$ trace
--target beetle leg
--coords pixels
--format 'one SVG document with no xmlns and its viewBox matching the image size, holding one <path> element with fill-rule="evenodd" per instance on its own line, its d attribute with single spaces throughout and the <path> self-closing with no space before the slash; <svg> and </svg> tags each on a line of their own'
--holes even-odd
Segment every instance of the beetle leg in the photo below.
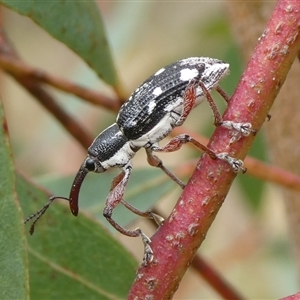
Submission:
<svg viewBox="0 0 300 300">
<path fill-rule="evenodd" d="M 168 176 L 184 190 L 185 184 L 178 178 L 164 166 L 162 161 L 156 156 L 152 153 L 152 148 L 154 147 L 152 144 L 151 148 L 144 149 L 146 150 L 147 158 L 149 165 L 160 168 L 164 173 Z M 173 151 L 175 151 L 174 149 Z"/>
<path fill-rule="evenodd" d="M 119 225 L 116 221 L 112 219 L 112 214 L 115 207 L 121 202 L 129 204 L 126 201 L 122 200 L 124 194 L 125 188 L 128 182 L 131 172 L 132 167 L 130 166 L 126 168 L 127 169 L 115 177 L 113 181 L 112 180 L 111 190 L 107 198 L 103 213 L 104 216 L 111 225 L 122 234 L 132 237 L 136 237 L 141 236 L 145 249 L 143 261 L 145 265 L 153 260 L 153 252 L 149 244 L 150 244 L 151 240 L 138 228 L 134 230 L 129 230 Z"/>
<path fill-rule="evenodd" d="M 132 212 L 140 216 L 149 218 L 155 221 L 155 223 L 159 226 L 161 226 L 163 224 L 164 220 L 164 218 L 159 215 L 156 214 L 149 210 L 149 211 L 144 212 L 136 208 L 127 202 L 126 200 L 122 199 L 121 202 L 124 206 Z"/>
<path fill-rule="evenodd" d="M 226 161 L 232 168 L 235 173 L 239 172 L 240 170 L 243 173 L 245 173 L 247 169 L 243 167 L 243 161 L 239 159 L 237 159 L 228 155 L 228 153 L 224 152 L 222 153 L 220 153 L 216 154 L 218 159 L 220 159 Z"/>
<path fill-rule="evenodd" d="M 230 100 L 231 97 L 219 86 L 218 87 L 217 85 L 216 90 L 223 98 L 227 103 L 228 104 Z"/>
<path fill-rule="evenodd" d="M 204 84 L 200 79 L 198 82 L 198 83 L 202 90 L 208 103 L 210 106 L 214 116 L 214 124 L 215 126 L 219 126 L 222 124 L 223 120 L 218 108 L 209 92 L 206 88 Z"/>
<path fill-rule="evenodd" d="M 196 77 L 190 81 L 185 90 L 183 96 L 183 111 L 179 119 L 176 123 L 175 126 L 180 126 L 182 125 L 193 108 L 195 104 L 197 96 L 197 94 L 196 90 L 199 85 L 202 89 L 205 96 L 210 106 L 214 116 L 214 122 L 215 126 L 217 126 L 221 125 L 223 121 L 220 113 L 213 99 L 209 93 L 205 86 L 199 77 Z M 223 96 L 227 103 L 229 101 L 229 97 L 221 88 L 217 87 L 218 92 Z"/>
<path fill-rule="evenodd" d="M 120 202 L 128 209 L 132 212 L 140 216 L 149 218 L 154 220 L 158 226 L 162 225 L 163 221 L 164 223 L 164 218 L 156 214 L 151 211 L 148 211 L 144 212 L 136 208 L 130 204 L 125 200 L 122 197 Z M 110 190 L 113 190 L 122 180 L 124 176 L 124 172 L 122 172 L 113 179 Z"/>
<path fill-rule="evenodd" d="M 234 130 L 236 131 L 243 136 L 248 136 L 252 133 L 254 135 L 258 132 L 254 129 L 252 129 L 252 126 L 250 122 L 243 123 L 228 121 L 222 121 L 222 123 L 218 126 L 221 126 L 230 130 Z"/>
<path fill-rule="evenodd" d="M 199 80 L 198 78 L 193 78 L 195 79 L 191 80 L 185 89 L 183 96 L 183 111 L 179 119 L 176 123 L 175 126 L 181 126 L 185 121 L 189 114 L 193 108 L 195 104 L 197 96 L 196 95 L 196 90 Z"/>
<path fill-rule="evenodd" d="M 252 127 L 251 123 L 241 123 L 230 121 L 223 121 L 223 119 L 212 97 L 209 92 L 206 88 L 202 81 L 198 82 L 203 91 L 208 102 L 213 112 L 214 118 L 214 125 L 217 126 L 221 126 L 231 130 L 235 130 L 243 136 L 249 136 L 251 133 L 256 134 L 256 130 L 252 129 Z M 230 98 L 229 97 L 220 87 L 215 88 L 221 95 L 225 100 L 228 104 Z"/>
<path fill-rule="evenodd" d="M 153 145 L 151 146 L 151 150 L 157 152 L 172 152 L 178 150 L 182 147 L 182 145 L 189 142 L 191 143 L 199 149 L 203 151 L 209 155 L 212 159 L 220 159 L 225 161 L 228 162 L 234 171 L 235 172 L 242 171 L 243 173 L 247 170 L 243 167 L 243 161 L 232 157 L 225 153 L 216 154 L 215 152 L 210 149 L 193 138 L 186 134 L 182 134 L 175 137 L 166 145 L 162 147 L 156 146 L 158 145 Z"/>
<path fill-rule="evenodd" d="M 191 143 L 201 150 L 207 153 L 212 159 L 216 159 L 217 155 L 213 151 L 190 136 L 186 134 L 181 134 L 169 140 L 169 143 L 162 147 L 156 146 L 158 145 L 153 145 L 151 146 L 151 150 L 157 152 L 173 152 L 179 150 L 182 146 L 184 144 L 189 142 Z"/>
<path fill-rule="evenodd" d="M 230 100 L 231 97 L 219 86 L 218 87 L 217 85 L 216 90 L 223 98 L 226 102 L 228 104 Z M 267 116 L 267 121 L 270 121 L 271 117 L 271 116 L 269 113 Z"/>
</svg>

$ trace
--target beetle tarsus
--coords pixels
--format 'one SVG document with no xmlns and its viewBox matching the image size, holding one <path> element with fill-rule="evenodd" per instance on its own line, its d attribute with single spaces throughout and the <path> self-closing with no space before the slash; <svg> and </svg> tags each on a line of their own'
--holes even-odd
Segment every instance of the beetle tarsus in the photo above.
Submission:
<svg viewBox="0 0 300 300">
<path fill-rule="evenodd" d="M 230 165 L 235 173 L 237 173 L 240 171 L 243 173 L 245 173 L 247 169 L 245 167 L 244 169 L 244 164 L 242 160 L 238 159 L 235 158 L 228 155 L 229 154 L 225 152 L 223 153 L 216 154 L 218 159 L 225 161 Z"/>
<path fill-rule="evenodd" d="M 149 214 L 150 218 L 154 220 L 157 225 L 160 226 L 164 223 L 165 219 L 159 215 L 154 213 L 150 211 Z"/>
<path fill-rule="evenodd" d="M 112 215 L 113 209 L 111 209 L 106 206 L 104 209 L 103 214 L 104 216 L 111 225 L 117 230 L 121 233 L 127 236 L 132 237 L 136 237 L 141 236 L 143 244 L 144 244 L 144 252 L 143 265 L 147 265 L 147 264 L 152 262 L 154 255 L 153 256 L 153 251 L 150 245 L 151 241 L 149 237 L 145 234 L 144 234 L 140 228 L 138 228 L 134 230 L 130 230 L 126 229 L 118 224 L 117 222 L 112 219 Z"/>
<path fill-rule="evenodd" d="M 139 231 L 141 237 L 144 245 L 144 251 L 143 262 L 143 266 L 145 266 L 152 262 L 154 258 L 154 254 L 152 249 L 150 245 L 151 241 L 151 240 L 147 235 L 143 233 L 141 229 L 137 228 L 136 231 Z"/>
<path fill-rule="evenodd" d="M 254 129 L 252 129 L 252 127 L 251 123 L 245 122 L 247 123 L 241 123 L 229 121 L 224 121 L 219 125 L 226 128 L 230 130 L 235 130 L 241 134 L 243 136 L 249 136 L 252 132 L 252 134 L 256 134 L 256 130 Z"/>
</svg>

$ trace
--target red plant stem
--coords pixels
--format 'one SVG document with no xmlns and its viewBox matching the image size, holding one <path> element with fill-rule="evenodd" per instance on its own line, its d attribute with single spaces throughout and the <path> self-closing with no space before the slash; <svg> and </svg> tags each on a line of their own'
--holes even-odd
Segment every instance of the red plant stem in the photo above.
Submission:
<svg viewBox="0 0 300 300">
<path fill-rule="evenodd" d="M 203 278 L 209 285 L 213 290 L 225 299 L 236 300 L 241 300 L 246 298 L 239 294 L 230 283 L 226 281 L 222 274 L 221 274 L 209 264 L 205 260 L 199 253 L 197 253 L 191 263 L 191 267 L 200 275 L 203 277 Z M 157 225 L 154 220 L 148 219 L 148 225 L 152 225 L 153 229 L 157 229 Z M 161 211 L 154 209 L 152 211 L 159 216 L 164 217 Z"/>
<path fill-rule="evenodd" d="M 297 293 L 293 295 L 288 296 L 280 299 L 281 300 L 299 300 L 300 298 L 300 292 L 298 293 Z"/>
<path fill-rule="evenodd" d="M 136 279 L 128 295 L 128 299 L 171 299 L 183 276 L 191 262 L 197 250 L 204 240 L 207 233 L 230 188 L 235 175 L 227 163 L 219 160 L 211 160 L 208 155 L 203 155 L 175 207 L 169 217 L 152 238 L 151 245 L 155 255 L 153 262 L 145 266 L 141 266 L 137 274 Z M 300 38 L 299 34 L 300 20 L 300 14 L 299 3 L 291 0 L 280 0 L 277 4 L 264 32 L 262 35 L 224 115 L 224 120 L 231 120 L 237 122 L 250 122 L 256 130 L 261 127 L 274 100 L 284 82 L 289 69 L 300 48 Z M 244 158 L 253 141 L 253 136 L 242 138 L 234 143 L 230 143 L 231 133 L 227 130 L 218 126 L 208 145 L 215 153 L 227 152 L 233 157 Z"/>
</svg>

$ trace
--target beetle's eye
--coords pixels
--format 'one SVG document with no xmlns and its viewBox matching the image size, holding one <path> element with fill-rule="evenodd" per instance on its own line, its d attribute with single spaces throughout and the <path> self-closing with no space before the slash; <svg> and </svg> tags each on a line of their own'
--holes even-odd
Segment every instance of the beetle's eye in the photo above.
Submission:
<svg viewBox="0 0 300 300">
<path fill-rule="evenodd" d="M 96 165 L 93 159 L 90 158 L 85 161 L 85 165 L 86 169 L 88 169 L 90 171 L 95 171 L 96 169 Z"/>
</svg>

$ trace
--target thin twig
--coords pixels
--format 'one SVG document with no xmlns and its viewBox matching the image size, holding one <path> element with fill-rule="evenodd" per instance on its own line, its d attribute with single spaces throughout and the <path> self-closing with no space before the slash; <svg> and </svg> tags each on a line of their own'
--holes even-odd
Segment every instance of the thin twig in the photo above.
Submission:
<svg viewBox="0 0 300 300">
<path fill-rule="evenodd" d="M 49 111 L 53 114 L 53 115 L 65 128 L 71 135 L 75 137 L 78 142 L 86 149 L 91 143 L 93 139 L 87 131 L 70 115 L 61 107 L 47 91 L 43 88 L 39 82 L 31 77 L 26 76 L 18 69 L 11 68 L 10 70 L 4 70 L 9 74 L 27 90 L 31 94 Z M 0 57 L 5 57 L 20 63 L 22 62 L 8 41 L 3 31 L 0 31 Z"/>
<path fill-rule="evenodd" d="M 83 126 L 79 124 L 77 120 L 67 113 L 55 100 L 38 82 L 29 78 L 24 78 L 14 74 L 11 74 L 15 79 L 18 82 L 32 95 L 34 96 L 36 100 L 44 106 L 63 126 L 83 147 L 85 150 L 89 147 L 93 140 L 93 138 Z"/>
<path fill-rule="evenodd" d="M 193 260 L 192 263 L 193 268 L 205 279 L 213 289 L 215 291 L 219 293 L 223 298 L 224 299 L 239 300 L 246 299 L 246 298 L 239 294 L 221 275 L 209 264 L 199 255 L 196 255 Z"/>
<path fill-rule="evenodd" d="M 35 82 L 39 82 L 46 83 L 58 89 L 69 93 L 77 96 L 92 104 L 106 108 L 114 111 L 118 111 L 120 104 L 116 99 L 113 99 L 103 94 L 81 86 L 65 79 L 55 76 L 50 75 L 50 74 L 38 69 L 32 67 L 26 64 L 18 58 L 11 55 L 11 46 L 9 52 L 7 52 L 7 47 L 5 52 L 0 50 L 0 67 L 5 71 L 19 78 L 32 78 Z M 0 45 L 2 49 L 7 45 Z"/>
</svg>

